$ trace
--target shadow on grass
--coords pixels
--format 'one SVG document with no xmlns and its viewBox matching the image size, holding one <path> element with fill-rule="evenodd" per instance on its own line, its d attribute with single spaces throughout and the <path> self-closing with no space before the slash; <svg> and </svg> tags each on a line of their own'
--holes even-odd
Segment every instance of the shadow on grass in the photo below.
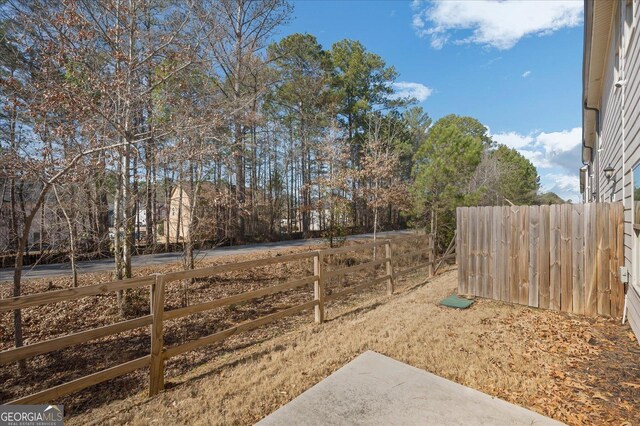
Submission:
<svg viewBox="0 0 640 426">
<path fill-rule="evenodd" d="M 167 381 L 165 384 L 165 389 L 173 389 L 182 386 L 188 386 L 194 382 L 214 376 L 229 368 L 233 368 L 250 362 L 259 360 L 263 357 L 273 353 L 285 350 L 287 346 L 280 344 L 275 345 L 275 346 L 244 355 L 219 365 L 214 368 L 190 377 L 183 381 Z M 343 311 L 329 319 L 324 320 L 324 324 L 330 324 L 335 321 L 355 315 L 366 313 L 374 310 L 384 305 L 386 301 L 375 301 Z M 220 351 L 222 353 L 227 353 L 245 349 L 272 340 L 272 336 L 227 348 Z M 429 279 L 402 289 L 401 292 L 395 293 L 395 295 L 405 294 L 418 289 L 429 283 Z M 206 364 L 210 360 L 197 363 L 198 367 Z M 294 331 L 300 327 L 296 327 L 288 332 Z"/>
</svg>

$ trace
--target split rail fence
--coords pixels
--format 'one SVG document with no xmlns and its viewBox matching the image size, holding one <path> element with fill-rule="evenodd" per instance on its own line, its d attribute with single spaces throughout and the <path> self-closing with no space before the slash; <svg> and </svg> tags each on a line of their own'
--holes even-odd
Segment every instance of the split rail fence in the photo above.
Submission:
<svg viewBox="0 0 640 426">
<path fill-rule="evenodd" d="M 394 294 L 394 279 L 424 268 L 429 268 L 429 275 L 433 274 L 434 260 L 434 242 L 430 235 L 419 235 L 316 251 L 311 251 L 215 266 L 199 269 L 166 273 L 95 285 L 46 292 L 0 300 L 0 313 L 10 311 L 110 293 L 122 290 L 150 287 L 150 314 L 133 319 L 119 322 L 0 352 L 0 366 L 138 328 L 150 326 L 151 345 L 149 354 L 9 402 L 11 404 L 34 404 L 54 401 L 59 398 L 102 382 L 116 378 L 142 368 L 149 367 L 149 393 L 152 397 L 164 388 L 164 367 L 167 360 L 183 353 L 224 340 L 231 336 L 313 308 L 316 323 L 324 322 L 326 303 L 378 283 L 386 282 L 387 294 Z M 165 311 L 165 289 L 168 284 L 178 281 L 212 276 L 216 274 L 313 258 L 313 275 L 207 302 Z M 314 296 L 312 300 L 256 319 L 244 322 L 213 334 L 167 348 L 164 343 L 163 322 L 215 309 L 304 286 L 313 286 Z M 323 260 L 328 256 L 340 253 L 355 252 L 376 248 L 384 249 L 384 258 L 378 259 L 374 258 L 364 263 L 328 271 Z M 332 278 L 359 271 L 376 271 L 377 266 L 385 266 L 385 275 L 358 284 L 326 296 L 325 283 Z M 415 250 L 403 256 L 392 256 L 392 244 L 413 241 Z M 401 270 L 397 269 L 397 262 L 417 259 L 419 264 Z M 421 261 L 426 256 L 427 262 Z"/>
<path fill-rule="evenodd" d="M 622 203 L 556 204 L 549 206 L 463 207 L 457 209 L 457 237 L 458 293 L 493 299 L 542 308 L 588 315 L 621 316 L 624 302 L 624 288 L 619 279 L 619 267 L 624 264 L 624 212 Z"/>
</svg>

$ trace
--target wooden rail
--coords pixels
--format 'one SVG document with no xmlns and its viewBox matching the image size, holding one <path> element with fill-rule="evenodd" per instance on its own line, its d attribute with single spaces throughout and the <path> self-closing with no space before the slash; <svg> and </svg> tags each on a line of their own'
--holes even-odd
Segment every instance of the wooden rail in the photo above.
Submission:
<svg viewBox="0 0 640 426">
<path fill-rule="evenodd" d="M 144 367 L 149 367 L 149 395 L 155 395 L 164 388 L 164 363 L 171 358 L 207 345 L 220 342 L 236 334 L 254 329 L 278 320 L 313 308 L 315 321 L 321 324 L 324 320 L 326 303 L 382 282 L 387 282 L 387 294 L 393 294 L 395 278 L 428 266 L 432 271 L 434 262 L 433 239 L 428 235 L 419 235 L 348 246 L 213 266 L 194 270 L 174 272 L 76 288 L 59 290 L 0 300 L 0 313 L 30 307 L 67 301 L 129 289 L 150 287 L 150 314 L 136 318 L 66 335 L 16 348 L 0 351 L 0 366 L 142 327 L 151 326 L 150 333 L 151 345 L 150 354 L 9 402 L 15 404 L 29 404 L 51 402 L 65 395 L 126 374 Z M 166 286 L 181 280 L 209 277 L 216 274 L 306 259 L 313 259 L 313 274 L 268 287 L 189 306 L 165 311 Z M 170 347 L 164 345 L 164 322 L 305 286 L 313 284 L 313 299 L 308 301 L 253 320 L 247 321 L 203 337 Z M 325 261 L 338 254 L 372 249 L 385 246 L 384 258 L 370 260 L 360 264 L 327 271 Z M 330 279 L 361 271 L 375 271 L 380 265 L 385 265 L 385 275 L 370 279 L 343 290 L 327 295 L 325 285 Z M 426 254 L 429 260 L 399 271 L 394 264 L 400 259 L 407 261 Z M 416 244 L 411 245 L 411 253 L 398 253 L 392 257 L 392 245 L 412 241 L 423 247 L 414 251 Z"/>
<path fill-rule="evenodd" d="M 356 272 L 364 270 L 369 270 L 373 269 L 377 266 L 387 263 L 387 259 L 381 259 L 373 261 L 340 269 L 328 271 L 325 272 L 324 277 L 326 279 L 334 278 L 335 277 L 344 275 L 348 273 Z"/>
<path fill-rule="evenodd" d="M 348 252 L 360 251 L 373 248 L 378 247 L 385 245 L 388 240 L 382 240 L 376 242 L 354 245 L 328 249 L 322 250 L 323 255 L 327 256 L 330 255 Z M 414 237 L 409 237 L 406 239 L 410 239 Z"/>
<path fill-rule="evenodd" d="M 56 290 L 47 292 L 21 296 L 10 298 L 0 300 L 0 313 L 40 305 L 72 300 L 85 297 L 123 290 L 147 286 L 153 284 L 155 278 L 152 276 L 144 276 L 130 279 L 68 289 Z"/>
<path fill-rule="evenodd" d="M 35 404 L 48 401 L 53 401 L 60 397 L 86 388 L 126 374 L 149 365 L 150 356 L 149 355 L 94 373 L 83 377 L 48 389 L 28 396 L 11 401 L 10 404 Z"/>
<path fill-rule="evenodd" d="M 165 274 L 165 282 L 169 282 L 179 280 L 206 277 L 221 273 L 248 269 L 297 260 L 307 259 L 313 257 L 316 252 L 303 252 L 282 256 L 278 256 L 267 258 L 214 266 L 210 267 L 192 270 L 172 272 Z"/>
<path fill-rule="evenodd" d="M 0 365 L 6 364 L 20 360 L 51 352 L 71 346 L 88 342 L 100 338 L 130 330 L 150 325 L 152 324 L 152 316 L 148 315 L 142 317 L 84 331 L 75 333 L 60 337 L 0 352 Z"/>
<path fill-rule="evenodd" d="M 309 309 L 317 304 L 316 299 L 302 304 L 253 320 L 242 323 L 238 325 L 196 340 L 166 349 L 162 355 L 165 360 L 175 356 L 198 348 L 203 346 L 222 341 L 235 334 L 246 331 L 252 330 L 258 327 L 272 322 L 278 319 L 293 315 L 299 312 Z"/>
<path fill-rule="evenodd" d="M 163 320 L 170 320 L 205 311 L 234 304 L 264 296 L 303 286 L 308 284 L 312 284 L 320 277 L 316 276 L 311 276 L 302 279 L 243 293 L 204 303 L 189 306 L 164 312 Z"/>
<path fill-rule="evenodd" d="M 387 275 L 380 277 L 370 281 L 368 280 L 363 283 L 357 285 L 341 291 L 325 296 L 325 301 L 331 301 L 343 297 L 347 295 L 363 289 L 381 282 L 385 281 L 390 277 Z"/>
</svg>

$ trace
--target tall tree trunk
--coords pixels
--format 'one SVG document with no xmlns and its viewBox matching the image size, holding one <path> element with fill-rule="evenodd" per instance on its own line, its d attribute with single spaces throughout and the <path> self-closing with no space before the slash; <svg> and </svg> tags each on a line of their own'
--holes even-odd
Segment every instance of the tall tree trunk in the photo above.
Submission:
<svg viewBox="0 0 640 426">
<path fill-rule="evenodd" d="M 236 211 L 236 236 L 237 242 L 244 241 L 245 227 L 244 215 L 242 211 L 245 201 L 245 186 L 244 163 L 243 159 L 244 151 L 243 132 L 241 122 L 242 111 L 238 111 L 235 118 L 234 129 L 234 144 L 233 155 L 235 163 L 236 181 L 235 195 Z M 235 58 L 234 70 L 233 91 L 234 108 L 239 108 L 241 99 L 241 83 L 243 79 L 244 70 L 243 57 L 244 30 L 243 25 L 243 10 L 245 6 L 245 0 L 238 0 L 235 21 L 236 25 L 235 34 L 234 58 Z"/>
<path fill-rule="evenodd" d="M 140 239 L 140 211 L 139 207 L 140 203 L 138 179 L 136 177 L 138 174 L 138 169 L 137 156 L 133 155 L 132 178 L 132 193 L 131 218 L 131 235 L 132 233 L 130 251 L 132 254 L 137 253 L 137 249 Z"/>
<path fill-rule="evenodd" d="M 9 245 L 12 249 L 17 250 L 19 245 L 18 237 L 19 233 L 19 226 L 17 218 L 17 209 L 16 186 L 16 181 L 12 178 L 10 182 L 10 201 L 11 199 L 10 208 L 10 232 Z"/>
<path fill-rule="evenodd" d="M 180 176 L 179 181 L 179 189 L 178 200 L 177 213 L 176 236 L 175 234 L 176 239 L 175 242 L 179 246 L 181 234 L 183 217 L 182 219 L 183 196 L 183 183 L 182 176 Z M 184 235 L 183 238 L 184 240 Z"/>
<path fill-rule="evenodd" d="M 357 149 L 356 144 L 354 140 L 353 119 L 351 112 L 347 116 L 348 122 L 348 132 L 349 142 L 351 145 L 351 166 L 356 172 L 358 168 L 357 161 Z M 357 227 L 358 221 L 358 213 L 357 190 L 357 179 L 354 177 L 352 180 L 352 213 L 353 227 Z"/>
<path fill-rule="evenodd" d="M 19 244 L 18 237 L 19 239 L 19 225 L 17 219 L 17 213 L 16 209 L 17 205 L 16 194 L 16 181 L 12 178 L 10 181 L 10 201 L 11 199 L 10 212 L 11 223 L 10 230 L 10 247 L 17 249 Z M 9 130 L 9 141 L 14 152 L 18 152 L 16 133 L 17 113 L 16 100 L 14 96 L 12 103 L 12 107 L 10 111 Z"/>
<path fill-rule="evenodd" d="M 123 222 L 124 226 L 123 259 L 126 278 L 130 278 L 132 274 L 131 258 L 132 254 L 134 225 L 132 189 L 131 182 L 131 165 L 132 161 L 131 154 L 131 149 L 135 142 L 134 133 L 136 129 L 133 123 L 135 113 L 133 110 L 133 91 L 134 77 L 132 74 L 132 68 L 135 63 L 135 41 L 136 27 L 135 8 L 132 2 L 134 0 L 129 0 L 128 10 L 129 8 L 129 30 L 127 52 L 127 57 L 125 85 L 125 95 L 123 111 L 124 132 L 126 144 L 124 148 L 125 156 L 124 166 L 122 170 L 123 174 Z"/>
<path fill-rule="evenodd" d="M 21 281 L 24 257 L 25 252 L 32 223 L 38 211 L 42 207 L 46 194 L 50 188 L 50 184 L 45 184 L 42 189 L 31 211 L 26 215 L 20 237 L 18 241 L 18 245 L 14 267 L 13 288 L 12 296 L 17 297 L 21 295 Z M 23 346 L 22 314 L 19 308 L 14 311 L 14 330 L 15 348 Z M 26 363 L 24 359 L 18 362 L 20 373 L 23 374 L 26 368 Z"/>
<path fill-rule="evenodd" d="M 70 246 L 69 257 L 71 265 L 72 273 L 72 283 L 73 287 L 78 287 L 78 281 L 76 263 L 75 231 L 74 226 L 68 213 L 64 207 L 62 203 L 58 193 L 55 185 L 53 185 L 53 190 L 57 203 L 63 214 L 65 218 L 67 225 L 69 234 Z"/>
<path fill-rule="evenodd" d="M 303 111 L 303 105 L 300 101 L 300 133 L 301 151 L 300 155 L 301 161 L 301 190 L 302 200 L 301 204 L 302 210 L 302 228 L 304 238 L 309 238 L 310 224 L 310 211 L 309 213 L 310 206 L 308 202 L 309 188 L 309 177 L 307 176 L 308 160 L 308 149 L 305 131 L 305 123 Z"/>
<path fill-rule="evenodd" d="M 146 182 L 145 195 L 145 215 L 146 223 L 145 228 L 146 234 L 145 241 L 148 250 L 155 242 L 156 204 L 156 190 L 155 167 L 156 157 L 154 131 L 154 103 L 152 95 L 148 95 L 146 101 L 146 123 L 147 139 L 145 142 L 145 178 Z M 144 3 L 145 11 L 145 24 L 147 49 L 151 51 L 153 47 L 154 36 L 153 31 L 151 12 L 149 4 Z M 146 77 L 146 87 L 149 92 L 152 88 L 153 72 L 153 67 L 149 66 Z"/>
<path fill-rule="evenodd" d="M 122 241 L 124 237 L 123 232 L 123 191 L 124 184 L 123 181 L 124 155 L 120 151 L 117 166 L 117 183 L 116 192 L 114 200 L 114 210 L 113 214 L 114 222 L 114 237 L 113 241 L 114 263 L 115 270 L 114 275 L 114 280 L 122 280 L 124 277 L 123 242 Z M 125 295 L 123 290 L 117 290 L 117 303 L 120 316 L 125 317 Z"/>
<path fill-rule="evenodd" d="M 145 243 L 148 250 L 153 243 L 154 214 L 153 195 L 153 188 L 155 185 L 152 178 L 153 172 L 151 148 L 152 144 L 150 143 L 146 143 L 145 154 L 145 180 L 146 184 L 145 189 Z"/>
<path fill-rule="evenodd" d="M 242 126 L 237 122 L 234 127 L 234 152 L 233 154 L 235 162 L 236 176 L 235 199 L 236 205 L 236 243 L 241 243 L 244 241 L 245 231 L 245 221 L 243 212 L 245 200 L 245 183 L 244 162 L 243 153 L 244 149 L 243 144 Z"/>
<path fill-rule="evenodd" d="M 45 206 L 43 202 L 43 206 L 40 210 L 40 225 L 39 246 L 39 250 L 42 255 L 44 238 L 45 222 Z"/>
<path fill-rule="evenodd" d="M 374 199 L 373 208 L 374 212 L 373 223 L 373 240 L 375 244 L 377 238 L 378 218 L 378 199 L 379 183 L 379 179 L 375 179 Z M 376 257 L 376 248 L 374 245 L 373 254 L 374 260 Z"/>
<path fill-rule="evenodd" d="M 97 178 L 94 185 L 96 197 L 96 223 L 95 225 L 98 251 L 101 253 L 109 251 L 109 210 L 108 195 L 106 185 L 106 161 L 103 155 L 100 161 L 99 159 L 100 168 L 97 174 Z"/>
<path fill-rule="evenodd" d="M 164 180 L 164 193 L 165 215 L 165 252 L 169 252 L 170 236 L 171 227 L 170 220 L 171 205 L 172 201 L 171 191 L 169 179 L 168 166 L 166 162 L 163 164 Z"/>
</svg>

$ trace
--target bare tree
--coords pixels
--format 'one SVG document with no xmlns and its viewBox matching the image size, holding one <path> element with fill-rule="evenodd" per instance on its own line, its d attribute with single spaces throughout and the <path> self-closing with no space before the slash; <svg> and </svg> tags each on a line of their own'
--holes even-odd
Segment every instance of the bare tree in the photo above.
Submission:
<svg viewBox="0 0 640 426">
<path fill-rule="evenodd" d="M 71 217 L 66 207 L 63 204 L 59 195 L 55 183 L 52 187 L 57 203 L 63 214 L 68 227 L 69 237 L 69 259 L 71 264 L 72 274 L 72 283 L 73 287 L 78 287 L 78 280 L 76 264 L 76 236 L 77 234 L 73 222 L 76 219 Z"/>
<path fill-rule="evenodd" d="M 350 152 L 344 133 L 335 122 L 327 131 L 319 152 L 319 162 L 318 167 L 320 171 L 317 178 L 318 196 L 316 207 L 325 218 L 325 237 L 329 242 L 331 247 L 344 242 L 346 224 L 350 216 L 350 201 L 347 196 L 352 181 L 355 177 L 352 169 L 348 167 Z"/>
<path fill-rule="evenodd" d="M 394 144 L 400 130 L 395 126 L 393 121 L 386 119 L 378 114 L 370 114 L 368 129 L 363 149 L 364 154 L 361 160 L 362 168 L 359 175 L 364 184 L 360 187 L 361 196 L 365 201 L 367 207 L 373 211 L 373 233 L 375 242 L 379 225 L 379 213 L 381 208 L 388 206 L 399 211 L 407 211 L 408 189 L 406 184 L 400 179 L 401 171 L 401 166 L 398 153 L 394 151 Z"/>
<path fill-rule="evenodd" d="M 245 166 L 246 133 L 254 123 L 251 109 L 257 95 L 265 91 L 252 88 L 252 77 L 256 72 L 254 66 L 264 66 L 264 62 L 256 60 L 256 55 L 264 48 L 277 27 L 288 19 L 291 8 L 285 0 L 217 0 L 204 2 L 203 9 L 214 11 L 207 27 L 211 36 L 208 44 L 212 59 L 219 76 L 216 81 L 222 93 L 230 102 L 231 113 L 230 118 L 232 155 L 235 163 L 235 200 L 234 215 L 236 219 L 234 237 L 237 241 L 243 241 L 245 230 L 245 216 L 244 212 L 246 195 Z"/>
</svg>

